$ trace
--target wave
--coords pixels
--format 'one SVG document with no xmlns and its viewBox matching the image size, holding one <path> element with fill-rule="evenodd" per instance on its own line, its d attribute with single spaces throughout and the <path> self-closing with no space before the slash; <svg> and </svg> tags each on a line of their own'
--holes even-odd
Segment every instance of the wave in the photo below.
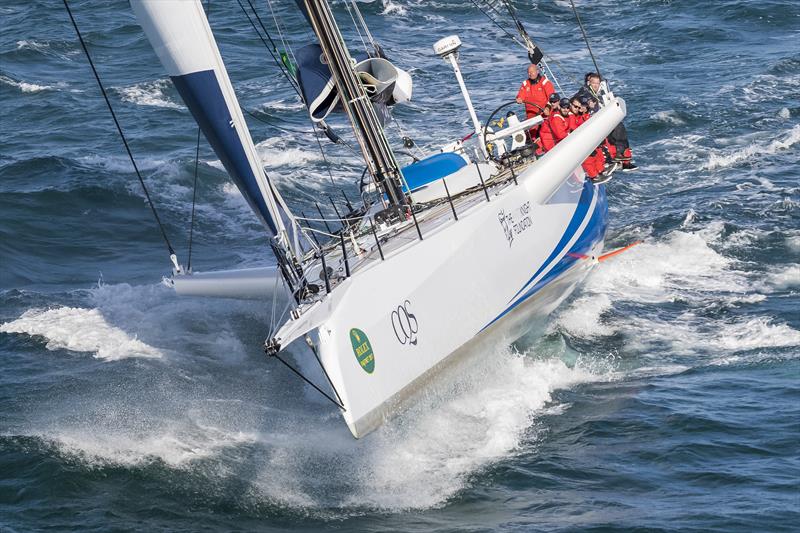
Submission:
<svg viewBox="0 0 800 533">
<path fill-rule="evenodd" d="M 133 357 L 157 358 L 163 356 L 160 351 L 146 344 L 119 328 L 109 323 L 98 309 L 91 309 L 68 307 L 61 307 L 53 309 L 32 309 L 25 312 L 17 319 L 0 325 L 0 332 L 22 334 L 44 338 L 48 350 L 64 349 L 75 352 L 85 352 L 92 353 L 94 357 L 108 361 L 113 361 Z"/>
<path fill-rule="evenodd" d="M 685 125 L 686 121 L 681 118 L 677 112 L 673 110 L 667 111 L 661 111 L 654 114 L 649 117 L 655 121 L 671 125 Z"/>
<path fill-rule="evenodd" d="M 0 83 L 16 88 L 24 93 L 38 93 L 44 91 L 52 90 L 56 89 L 56 86 L 50 85 L 42 85 L 15 80 L 12 78 L 4 75 L 0 75 Z"/>
<path fill-rule="evenodd" d="M 403 6 L 390 0 L 383 0 L 383 10 L 380 15 L 395 15 L 404 16 L 408 13 L 407 9 Z"/>
<path fill-rule="evenodd" d="M 286 402 L 280 398 L 298 393 L 288 389 L 285 371 L 266 366 L 261 358 L 250 359 L 240 340 L 228 332 L 241 321 L 241 312 L 252 314 L 260 325 L 267 322 L 260 305 L 231 303 L 223 306 L 194 299 L 172 299 L 162 287 L 101 285 L 87 292 L 88 309 L 68 308 L 26 312 L 10 329 L 38 335 L 73 350 L 89 351 L 108 361 L 161 354 L 161 359 L 143 359 L 134 367 L 104 367 L 100 386 L 87 390 L 64 389 L 37 417 L 29 414 L 26 435 L 36 436 L 88 466 L 158 464 L 174 469 L 190 470 L 213 487 L 235 479 L 246 484 L 245 498 L 259 504 L 269 502 L 325 514 L 331 507 L 349 513 L 376 508 L 393 510 L 434 508 L 471 485 L 474 475 L 502 460 L 536 436 L 536 422 L 544 414 L 567 407 L 554 399 L 554 392 L 582 383 L 616 379 L 606 361 L 582 360 L 571 366 L 564 363 L 566 346 L 559 341 L 542 341 L 523 354 L 502 346 L 488 356 L 464 363 L 424 394 L 419 403 L 365 439 L 353 441 L 335 409 L 321 407 L 318 399 Z M 305 386 L 289 379 L 292 388 Z M 131 331 L 143 332 L 139 340 Z"/>
<path fill-rule="evenodd" d="M 186 109 L 183 105 L 177 103 L 165 93 L 172 87 L 172 83 L 166 79 L 160 79 L 158 80 L 143 82 L 132 86 L 114 89 L 119 93 L 122 100 L 136 105 L 158 107 L 172 109 Z"/>
<path fill-rule="evenodd" d="M 769 270 L 763 280 L 756 286 L 760 291 L 771 292 L 794 288 L 800 286 L 800 265 L 795 264 L 787 266 L 773 268 Z"/>
<path fill-rule="evenodd" d="M 290 165 L 296 168 L 298 168 L 308 163 L 322 161 L 322 157 L 315 145 L 301 148 L 292 147 L 287 142 L 280 138 L 270 138 L 256 144 L 256 149 L 262 162 L 266 167 L 271 168 L 286 166 Z"/>
<path fill-rule="evenodd" d="M 730 167 L 742 161 L 776 154 L 781 151 L 789 149 L 800 141 L 800 125 L 796 125 L 780 139 L 775 139 L 766 144 L 754 140 L 745 146 L 738 146 L 735 150 L 727 152 L 712 152 L 707 161 L 700 166 L 701 169 L 709 170 Z"/>
<path fill-rule="evenodd" d="M 212 426 L 199 426 L 188 421 L 169 421 L 155 419 L 150 422 L 161 428 L 155 432 L 133 432 L 123 424 L 101 424 L 100 428 L 89 425 L 66 428 L 54 428 L 38 436 L 55 445 L 60 453 L 77 459 L 91 466 L 102 466 L 107 465 L 133 467 L 158 461 L 172 468 L 181 468 L 201 460 L 214 457 L 229 447 L 251 444 L 256 441 L 256 434 L 231 431 Z"/>
<path fill-rule="evenodd" d="M 661 238 L 648 240 L 617 257 L 599 265 L 586 281 L 580 295 L 557 315 L 550 328 L 585 340 L 621 334 L 626 338 L 625 351 L 644 353 L 659 353 L 677 356 L 689 354 L 702 355 L 794 346 L 800 346 L 800 332 L 786 324 L 767 316 L 742 317 L 706 316 L 704 309 L 750 305 L 765 300 L 770 293 L 800 284 L 800 272 L 795 265 L 774 268 L 766 273 L 739 270 L 738 263 L 715 249 L 727 250 L 761 238 L 761 234 L 753 229 L 726 233 L 721 222 L 713 222 L 696 231 L 675 230 Z M 676 302 L 681 307 L 670 311 Z"/>
</svg>

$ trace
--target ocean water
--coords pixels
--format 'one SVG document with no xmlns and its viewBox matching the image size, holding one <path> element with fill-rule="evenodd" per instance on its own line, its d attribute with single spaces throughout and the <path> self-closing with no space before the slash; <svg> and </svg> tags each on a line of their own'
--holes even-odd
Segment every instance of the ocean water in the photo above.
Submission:
<svg viewBox="0 0 800 533">
<path fill-rule="evenodd" d="M 0 530 L 317 531 L 797 531 L 800 516 L 800 3 L 768 0 L 577 2 L 603 73 L 629 104 L 628 128 L 640 172 L 616 176 L 608 185 L 612 218 L 608 248 L 640 240 L 644 243 L 601 265 L 548 322 L 545 335 L 500 348 L 436 384 L 414 408 L 361 441 L 352 440 L 336 409 L 261 353 L 271 308 L 267 303 L 179 299 L 159 282 L 170 269 L 165 249 L 60 2 L 4 0 L 0 13 Z M 527 57 L 465 0 L 377 0 L 359 3 L 376 38 L 415 79 L 414 102 L 395 111 L 403 129 L 428 150 L 469 133 L 469 121 L 449 67 L 431 54 L 433 41 L 457 31 L 464 42 L 460 61 L 481 118 L 515 96 Z M 124 1 L 71 3 L 180 259 L 186 263 L 197 130 Z M 210 0 L 210 18 L 244 108 L 263 121 L 249 120 L 264 166 L 295 208 L 309 211 L 315 198 L 354 192 L 361 165 L 348 149 L 327 144 L 322 159 L 303 112 L 235 2 Z M 265 235 L 206 144 L 201 145 L 193 265 L 198 270 L 272 262 Z M 547 53 L 565 91 L 592 68 L 567 1 L 517 2 L 522 17 Z M 308 39 L 290 2 L 273 2 L 294 42 Z M 341 2 L 334 4 L 342 25 L 350 19 Z M 267 3 L 257 3 L 263 20 L 272 25 Z"/>
</svg>

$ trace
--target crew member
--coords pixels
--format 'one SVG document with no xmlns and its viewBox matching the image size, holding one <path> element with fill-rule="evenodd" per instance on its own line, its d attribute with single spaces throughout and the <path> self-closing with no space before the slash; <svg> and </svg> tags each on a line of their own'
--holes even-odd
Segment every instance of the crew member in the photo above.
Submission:
<svg viewBox="0 0 800 533">
<path fill-rule="evenodd" d="M 553 112 L 554 106 L 558 107 L 557 105 L 561 98 L 559 93 L 555 92 L 550 95 L 548 99 L 548 103 L 545 107 L 545 109 L 542 115 L 545 120 Z"/>
<path fill-rule="evenodd" d="M 526 114 L 526 119 L 541 115 L 548 103 L 549 96 L 555 92 L 551 82 L 540 72 L 537 64 L 531 64 L 528 68 L 528 78 L 522 84 L 519 90 L 515 101 L 520 104 L 525 104 Z"/>
<path fill-rule="evenodd" d="M 632 154 L 628 140 L 627 130 L 621 121 L 611 132 L 608 136 L 608 141 L 611 147 L 611 154 L 617 162 L 621 163 L 623 171 L 632 171 L 639 168 L 632 160 Z M 585 75 L 585 85 L 578 91 L 577 96 L 594 97 L 601 101 L 600 94 L 602 90 L 601 85 L 601 78 L 599 74 L 595 72 L 590 72 Z"/>
<path fill-rule="evenodd" d="M 540 132 L 540 136 L 541 146 L 544 152 L 550 151 L 554 146 L 568 135 L 569 131 L 568 121 L 569 111 L 569 100 L 565 98 L 558 102 L 551 104 L 551 112 L 547 119 L 542 125 Z"/>
<path fill-rule="evenodd" d="M 581 104 L 586 107 L 589 115 L 593 115 L 597 111 L 599 110 L 598 100 L 592 96 L 588 96 L 584 97 L 581 97 Z"/>
<path fill-rule="evenodd" d="M 555 145 L 555 141 L 549 123 L 549 117 L 558 113 L 560 97 L 558 93 L 555 92 L 549 96 L 548 102 L 542 115 L 544 120 L 541 124 L 538 130 L 539 137 L 535 140 L 538 147 L 537 152 L 537 156 L 541 156 Z"/>
<path fill-rule="evenodd" d="M 587 110 L 582 105 L 580 99 L 575 95 L 570 101 L 570 114 L 568 117 L 568 125 L 571 132 L 575 130 L 589 118 L 585 114 Z"/>
<path fill-rule="evenodd" d="M 580 98 L 587 97 L 593 97 L 599 100 L 603 100 L 600 98 L 601 88 L 601 78 L 599 74 L 594 72 L 585 73 L 585 83 L 578 91 L 575 96 Z"/>
</svg>

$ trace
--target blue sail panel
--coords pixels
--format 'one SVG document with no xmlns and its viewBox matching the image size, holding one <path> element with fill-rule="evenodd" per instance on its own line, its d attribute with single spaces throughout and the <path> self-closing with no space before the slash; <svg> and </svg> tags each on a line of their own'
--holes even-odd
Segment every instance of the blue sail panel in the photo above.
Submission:
<svg viewBox="0 0 800 533">
<path fill-rule="evenodd" d="M 236 129 L 218 81 L 213 70 L 207 70 L 183 75 L 171 76 L 173 83 L 226 170 L 242 193 L 250 206 L 266 224 L 273 234 L 277 233 L 277 227 L 264 200 L 239 135 Z"/>
<path fill-rule="evenodd" d="M 266 175 L 244 118 L 240 106 L 200 0 L 131 0 L 131 6 L 156 54 L 220 160 L 250 206 L 272 235 L 278 237 L 280 245 L 292 253 L 296 252 L 300 229 L 279 193 Z"/>
</svg>

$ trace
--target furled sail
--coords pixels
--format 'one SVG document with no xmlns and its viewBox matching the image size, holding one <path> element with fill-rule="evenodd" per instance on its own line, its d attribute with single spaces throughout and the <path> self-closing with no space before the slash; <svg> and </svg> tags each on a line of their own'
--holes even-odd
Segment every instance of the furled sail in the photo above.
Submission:
<svg viewBox="0 0 800 533">
<path fill-rule="evenodd" d="M 369 53 L 354 54 L 355 69 L 382 123 L 388 115 L 387 107 L 410 100 L 412 96 L 413 83 L 409 74 L 391 63 L 377 44 L 373 42 L 375 50 Z M 337 108 L 341 109 L 340 98 L 327 61 L 320 45 L 315 43 L 300 47 L 295 53 L 297 64 L 297 79 L 312 118 L 316 122 L 322 121 Z M 304 0 L 295 0 L 310 27 L 312 24 Z"/>
<path fill-rule="evenodd" d="M 186 105 L 201 128 L 206 138 L 254 212 L 289 251 L 297 252 L 299 247 L 298 227 L 282 198 L 264 172 L 200 0 L 131 0 L 131 5 L 147 37 Z"/>
<path fill-rule="evenodd" d="M 318 122 L 323 120 L 340 105 L 339 94 L 327 63 L 323 59 L 323 53 L 319 44 L 311 44 L 301 48 L 296 52 L 297 63 L 297 79 L 313 120 Z M 376 107 L 382 108 L 411 100 L 412 82 L 408 73 L 396 67 L 388 59 L 368 57 L 365 53 L 355 56 L 357 62 L 355 68 L 370 99 Z"/>
</svg>

